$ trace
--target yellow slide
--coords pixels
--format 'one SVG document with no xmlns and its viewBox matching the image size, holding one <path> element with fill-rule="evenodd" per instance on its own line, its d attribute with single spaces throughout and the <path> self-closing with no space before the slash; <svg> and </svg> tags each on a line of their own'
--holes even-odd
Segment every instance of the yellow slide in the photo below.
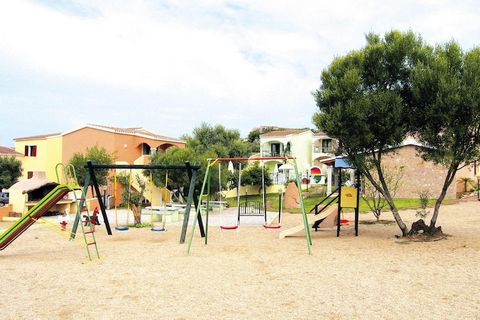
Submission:
<svg viewBox="0 0 480 320">
<path fill-rule="evenodd" d="M 323 220 L 318 227 L 323 228 L 331 228 L 337 226 L 338 216 L 338 206 L 334 205 L 326 209 L 321 213 L 317 215 L 311 215 L 309 218 L 309 228 L 311 228 L 314 223 L 320 220 Z M 279 236 L 280 240 L 286 237 L 300 236 L 304 236 L 304 223 L 296 226 L 289 229 L 283 230 L 285 231 L 280 232 Z"/>
</svg>

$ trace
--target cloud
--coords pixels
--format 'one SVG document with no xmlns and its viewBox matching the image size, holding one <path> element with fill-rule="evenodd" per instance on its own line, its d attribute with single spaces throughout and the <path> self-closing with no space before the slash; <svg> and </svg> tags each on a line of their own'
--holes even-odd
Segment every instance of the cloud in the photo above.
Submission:
<svg viewBox="0 0 480 320">
<path fill-rule="evenodd" d="M 311 92 L 319 86 L 319 73 L 335 57 L 363 45 L 365 32 L 373 31 L 382 33 L 393 28 L 410 29 L 421 33 L 428 42 L 441 42 L 456 38 L 466 48 L 475 46 L 480 29 L 478 21 L 479 9 L 473 1 L 299 1 L 228 1 L 214 0 L 194 1 L 101 1 L 47 0 L 35 1 L 17 0 L 0 2 L 0 73 L 6 64 L 12 67 L 8 70 L 18 79 L 18 88 L 13 92 L 0 88 L 0 98 L 26 110 L 34 109 L 33 105 L 50 105 L 54 101 L 55 108 L 62 108 L 62 101 L 88 111 L 76 120 L 130 126 L 129 120 L 151 128 L 164 117 L 169 125 L 158 129 L 163 134 L 179 134 L 188 132 L 202 121 L 217 122 L 241 129 L 244 134 L 253 126 L 268 124 L 308 127 L 315 108 Z M 31 90 L 37 93 L 33 98 L 25 79 L 30 77 L 39 79 Z M 10 134 L 9 139 L 25 133 L 14 131 L 13 126 L 1 138 Z M 46 121 L 64 131 L 65 122 L 56 123 L 45 117 Z M 39 84 L 42 78 L 52 86 L 47 89 Z M 99 119 L 88 119 L 94 107 Z M 52 130 L 38 127 L 39 132 Z M 134 115 L 123 118 L 119 115 Z M 152 111 L 159 119 L 152 117 Z"/>
</svg>

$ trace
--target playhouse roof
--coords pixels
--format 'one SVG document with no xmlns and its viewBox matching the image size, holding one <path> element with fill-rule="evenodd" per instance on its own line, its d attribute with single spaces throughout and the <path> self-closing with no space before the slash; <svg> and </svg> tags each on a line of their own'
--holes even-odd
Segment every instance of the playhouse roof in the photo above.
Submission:
<svg viewBox="0 0 480 320">
<path fill-rule="evenodd" d="M 39 172 L 33 172 L 33 174 L 32 178 L 24 180 L 22 180 L 16 183 L 9 188 L 9 192 L 13 189 L 19 190 L 23 193 L 27 193 L 47 185 L 55 185 L 56 183 L 46 178 L 45 172 L 41 171 L 37 171 Z"/>
</svg>

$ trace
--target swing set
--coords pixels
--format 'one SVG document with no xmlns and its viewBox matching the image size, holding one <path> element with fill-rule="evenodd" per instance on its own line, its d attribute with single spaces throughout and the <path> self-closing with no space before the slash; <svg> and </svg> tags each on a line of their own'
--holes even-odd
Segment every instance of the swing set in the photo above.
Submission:
<svg viewBox="0 0 480 320">
<path fill-rule="evenodd" d="M 214 166 L 223 162 L 236 161 L 262 161 L 262 187 L 263 189 L 262 204 L 256 206 L 257 209 L 254 212 L 256 216 L 264 216 L 264 228 L 274 228 L 276 229 L 280 227 L 281 211 L 281 204 L 279 207 L 279 221 L 278 225 L 267 225 L 266 206 L 265 181 L 264 176 L 263 161 L 278 160 L 289 161 L 293 162 L 296 177 L 297 185 L 301 185 L 299 172 L 295 158 L 287 156 L 289 157 L 267 157 L 235 158 L 211 158 L 207 159 L 207 167 L 201 188 L 200 197 L 203 198 L 206 194 L 207 200 L 206 206 L 205 231 L 204 243 L 208 245 L 209 213 L 211 176 Z M 240 202 L 241 170 L 241 162 L 239 165 L 239 173 L 237 191 L 237 202 L 238 206 L 237 217 L 237 226 L 222 226 L 221 228 L 225 230 L 232 230 L 237 229 L 242 215 L 249 215 L 248 210 L 242 210 Z M 300 202 L 305 230 L 305 235 L 307 242 L 308 253 L 311 254 L 311 246 L 312 244 L 310 231 L 308 227 L 308 220 L 306 214 L 301 188 L 298 188 Z M 193 223 L 186 254 L 190 253 L 196 226 L 196 219 Z M 197 216 L 201 214 L 199 205 L 197 208 Z M 282 200 L 280 196 L 280 201 Z"/>
<path fill-rule="evenodd" d="M 85 168 L 88 169 L 85 181 L 84 189 L 88 188 L 88 186 L 92 185 L 98 201 L 105 227 L 108 235 L 112 235 L 112 231 L 106 211 L 106 209 L 96 175 L 96 170 L 102 170 L 117 169 L 130 170 L 128 189 L 129 198 L 131 195 L 131 171 L 140 169 L 150 171 L 150 191 L 152 192 L 153 183 L 152 174 L 152 170 L 170 170 L 186 172 L 190 181 L 188 194 L 184 214 L 182 228 L 180 238 L 180 243 L 184 243 L 185 241 L 192 204 L 196 210 L 196 214 L 195 225 L 198 221 L 201 237 L 206 236 L 200 211 L 200 206 L 195 188 L 195 183 L 200 165 L 191 165 L 188 161 L 183 165 L 140 165 L 118 164 L 96 164 L 91 161 L 87 161 Z M 118 213 L 115 205 L 115 221 L 116 225 L 115 229 L 118 231 L 124 231 L 128 230 L 128 211 L 131 210 L 127 201 L 127 226 L 120 227 L 118 223 Z M 71 239 L 74 240 L 80 220 L 77 216 L 72 227 Z M 114 189 L 116 193 L 118 184 L 116 174 L 114 177 Z M 152 224 L 151 231 L 162 231 Z M 151 220 L 153 223 L 153 213 L 151 210 Z M 168 183 L 168 176 L 166 180 Z"/>
<path fill-rule="evenodd" d="M 265 165 L 263 159 L 261 162 L 261 172 L 262 176 L 261 179 L 262 201 L 249 201 L 247 192 L 245 192 L 244 201 L 240 200 L 241 194 L 242 170 L 242 163 L 239 161 L 238 168 L 237 199 L 237 224 L 229 226 L 223 225 L 219 227 L 223 230 L 236 230 L 240 225 L 241 221 L 241 217 L 251 216 L 252 217 L 263 217 L 264 222 L 263 227 L 266 229 L 277 229 L 281 228 L 282 201 L 283 193 L 281 192 L 279 196 L 278 224 L 268 223 L 267 218 L 266 186 L 265 183 Z M 218 163 L 220 199 L 220 205 L 222 202 L 221 195 L 221 165 L 222 161 L 228 161 L 220 158 L 210 164 L 212 167 Z M 207 196 L 210 197 L 210 183 L 208 180 L 207 185 Z M 232 160 L 229 160 L 229 170 L 234 171 Z M 211 201 L 209 199 L 207 203 L 208 205 Z"/>
</svg>

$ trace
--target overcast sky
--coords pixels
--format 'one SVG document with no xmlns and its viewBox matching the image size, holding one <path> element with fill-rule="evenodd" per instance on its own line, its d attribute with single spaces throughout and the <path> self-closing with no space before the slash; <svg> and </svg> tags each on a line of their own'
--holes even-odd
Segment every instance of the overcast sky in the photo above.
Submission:
<svg viewBox="0 0 480 320">
<path fill-rule="evenodd" d="M 84 0 L 0 0 L 0 145 L 12 146 L 15 137 L 37 134 L 66 131 L 88 123 L 127 127 L 141 126 L 158 133 L 178 137 L 204 122 L 239 129 L 244 136 L 256 125 L 274 125 L 293 127 L 312 127 L 311 118 L 316 109 L 311 92 L 320 86 L 319 75 L 332 59 L 364 44 L 364 35 L 371 31 L 382 33 L 392 29 L 411 30 L 421 34 L 426 41 L 433 44 L 455 39 L 466 49 L 480 44 L 480 5 L 475 1 L 424 0 L 420 1 L 284 1 L 276 0 L 230 1 L 210 0 L 200 1 Z"/>
</svg>

